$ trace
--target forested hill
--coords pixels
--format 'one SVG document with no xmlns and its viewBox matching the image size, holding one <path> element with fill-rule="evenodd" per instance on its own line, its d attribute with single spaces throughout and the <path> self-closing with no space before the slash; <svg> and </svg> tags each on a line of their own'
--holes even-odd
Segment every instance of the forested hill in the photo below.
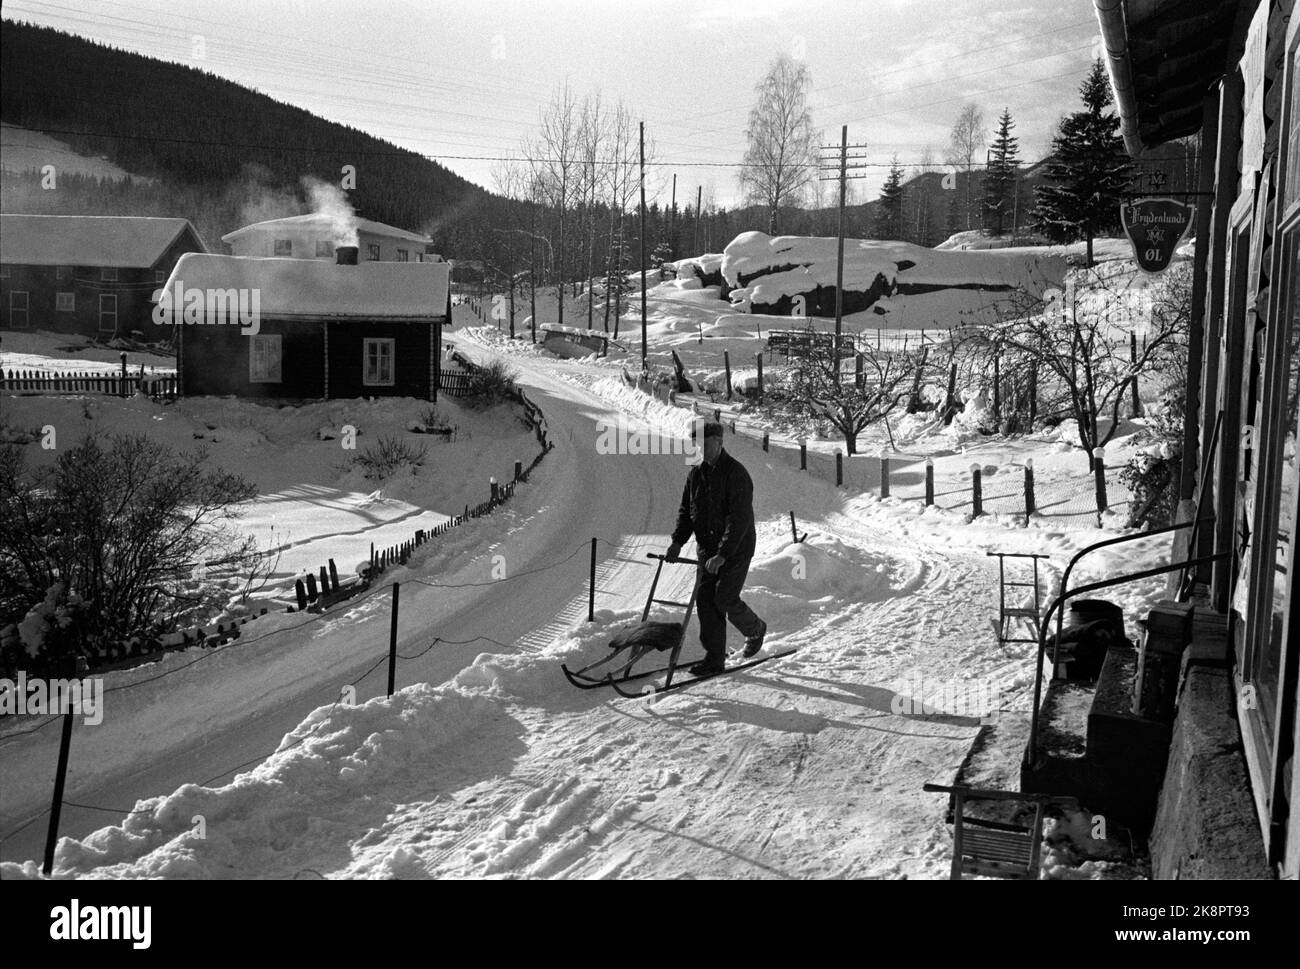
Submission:
<svg viewBox="0 0 1300 969">
<path fill-rule="evenodd" d="M 221 249 L 219 236 L 257 218 L 272 218 L 305 211 L 299 179 L 309 174 L 337 184 L 344 164 L 356 166 L 356 187 L 348 193 L 359 215 L 413 230 L 431 231 L 444 249 L 469 244 L 484 216 L 501 201 L 435 162 L 350 127 L 335 123 L 204 71 L 135 54 L 54 30 L 5 20 L 0 31 L 0 120 L 49 133 L 85 155 L 103 156 L 129 172 L 158 181 L 108 184 L 92 178 L 66 178 L 57 192 L 39 191 L 35 178 L 5 175 L 4 211 L 110 214 L 172 215 L 192 218 L 211 247 Z"/>
</svg>

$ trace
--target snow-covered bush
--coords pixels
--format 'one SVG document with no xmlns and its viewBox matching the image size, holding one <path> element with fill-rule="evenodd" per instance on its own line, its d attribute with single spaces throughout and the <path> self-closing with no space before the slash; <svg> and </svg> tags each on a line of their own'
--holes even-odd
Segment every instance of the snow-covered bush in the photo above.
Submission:
<svg viewBox="0 0 1300 969">
<path fill-rule="evenodd" d="M 23 649 L 5 655 L 30 671 L 57 658 L 59 636 L 76 630 L 79 650 L 93 666 L 144 651 L 142 644 L 172 630 L 201 610 L 225 608 L 231 592 L 212 583 L 192 583 L 196 562 L 216 561 L 252 582 L 265 574 L 269 564 L 258 556 L 254 540 L 238 534 L 228 524 L 233 507 L 255 496 L 256 487 L 238 476 L 207 468 L 204 452 L 178 453 L 144 436 L 116 435 L 106 440 L 94 434 L 61 454 L 55 466 L 28 469 L 20 447 L 0 446 L 0 586 L 0 628 L 16 628 Z"/>
</svg>

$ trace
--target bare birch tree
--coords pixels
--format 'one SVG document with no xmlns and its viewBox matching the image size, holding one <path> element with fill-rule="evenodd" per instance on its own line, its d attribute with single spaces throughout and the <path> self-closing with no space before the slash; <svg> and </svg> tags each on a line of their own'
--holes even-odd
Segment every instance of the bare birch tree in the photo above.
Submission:
<svg viewBox="0 0 1300 969">
<path fill-rule="evenodd" d="M 812 84 L 810 72 L 805 64 L 797 63 L 788 55 L 781 55 L 773 61 L 766 74 L 756 87 L 757 100 L 749 115 L 746 133 L 748 144 L 740 175 L 741 185 L 751 202 L 765 206 L 769 213 L 768 232 L 777 234 L 779 207 L 800 201 L 815 179 L 818 132 L 814 130 L 808 99 Z"/>
<path fill-rule="evenodd" d="M 979 151 L 985 144 L 984 122 L 982 112 L 975 104 L 971 103 L 963 107 L 951 131 L 948 153 L 948 160 L 951 165 L 961 165 L 965 167 L 967 177 L 965 185 L 965 229 L 970 230 L 972 221 L 972 206 L 973 162 Z"/>
</svg>

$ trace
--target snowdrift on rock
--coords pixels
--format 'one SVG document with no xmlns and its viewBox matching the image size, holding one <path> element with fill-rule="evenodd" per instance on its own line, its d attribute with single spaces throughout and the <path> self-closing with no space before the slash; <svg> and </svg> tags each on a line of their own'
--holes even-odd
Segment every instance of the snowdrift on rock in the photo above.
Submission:
<svg viewBox="0 0 1300 969">
<path fill-rule="evenodd" d="M 1010 294 L 1020 289 L 1039 297 L 1047 288 L 1064 285 L 1066 261 L 1058 256 L 1013 250 L 983 251 L 939 251 L 901 242 L 869 240 L 844 240 L 844 313 L 866 311 L 883 297 L 931 293 L 954 289 Z M 838 240 L 830 237 L 769 236 L 760 232 L 745 232 L 735 238 L 725 249 L 720 272 L 731 289 L 731 303 L 757 313 L 790 315 L 798 297 L 802 297 L 806 316 L 834 316 Z"/>
</svg>

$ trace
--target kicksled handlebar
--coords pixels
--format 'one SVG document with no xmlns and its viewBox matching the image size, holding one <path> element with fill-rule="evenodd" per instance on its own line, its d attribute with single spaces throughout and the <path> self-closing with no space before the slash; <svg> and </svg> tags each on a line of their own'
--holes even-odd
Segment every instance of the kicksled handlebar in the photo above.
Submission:
<svg viewBox="0 0 1300 969">
<path fill-rule="evenodd" d="M 682 557 L 670 560 L 664 554 L 649 552 L 647 558 L 660 560 L 674 564 L 681 564 L 700 565 L 699 560 Z"/>
</svg>

